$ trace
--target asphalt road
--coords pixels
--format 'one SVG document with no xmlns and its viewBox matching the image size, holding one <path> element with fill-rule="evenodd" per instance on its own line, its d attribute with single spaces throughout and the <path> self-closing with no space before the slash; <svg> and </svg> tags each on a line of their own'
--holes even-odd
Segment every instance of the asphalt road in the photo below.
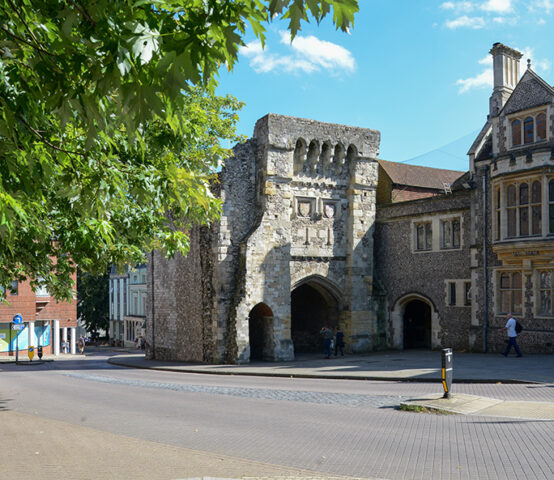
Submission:
<svg viewBox="0 0 554 480">
<path fill-rule="evenodd" d="M 315 471 L 321 474 L 390 479 L 554 479 L 554 422 L 534 420 L 405 412 L 395 409 L 401 400 L 437 392 L 438 384 L 201 375 L 120 368 L 106 363 L 105 356 L 92 354 L 85 360 L 59 361 L 38 366 L 0 365 L 0 403 L 5 410 L 44 419 L 53 420 L 128 439 L 138 440 L 279 466 Z M 455 386 L 457 392 L 509 400 L 554 401 L 553 385 L 514 385 L 460 384 Z M 78 461 L 79 452 L 74 452 L 75 458 L 68 458 L 69 462 Z"/>
</svg>

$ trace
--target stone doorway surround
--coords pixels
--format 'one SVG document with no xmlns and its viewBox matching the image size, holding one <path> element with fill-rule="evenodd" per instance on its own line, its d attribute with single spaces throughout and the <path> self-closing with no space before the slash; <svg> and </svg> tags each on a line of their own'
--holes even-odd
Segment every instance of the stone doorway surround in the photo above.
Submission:
<svg viewBox="0 0 554 480">
<path fill-rule="evenodd" d="M 430 299 L 423 295 L 418 293 L 413 292 L 404 295 L 396 301 L 390 313 L 389 326 L 390 337 L 389 341 L 392 348 L 401 349 L 405 349 L 404 334 L 404 320 L 406 309 L 411 302 L 415 301 L 419 301 L 425 304 L 430 310 L 430 348 L 434 349 L 439 347 L 439 332 L 440 328 L 439 321 L 439 316 L 433 303 Z"/>
</svg>

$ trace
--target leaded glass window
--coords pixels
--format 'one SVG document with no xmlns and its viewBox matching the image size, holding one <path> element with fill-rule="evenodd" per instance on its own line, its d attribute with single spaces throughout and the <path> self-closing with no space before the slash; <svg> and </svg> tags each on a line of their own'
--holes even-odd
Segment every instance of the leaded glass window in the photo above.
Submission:
<svg viewBox="0 0 554 480">
<path fill-rule="evenodd" d="M 522 314 L 522 276 L 520 272 L 504 272 L 500 274 L 498 302 L 498 307 L 499 313 L 505 313 Z"/>
</svg>

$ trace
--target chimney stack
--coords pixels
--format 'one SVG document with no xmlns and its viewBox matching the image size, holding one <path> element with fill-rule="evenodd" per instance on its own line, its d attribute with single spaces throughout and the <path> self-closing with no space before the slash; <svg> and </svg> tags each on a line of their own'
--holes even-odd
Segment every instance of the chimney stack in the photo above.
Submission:
<svg viewBox="0 0 554 480">
<path fill-rule="evenodd" d="M 518 51 L 506 46 L 501 43 L 495 43 L 489 53 L 493 56 L 493 65 L 494 87 L 490 100 L 490 116 L 497 116 L 499 112 L 513 91 L 519 80 L 519 61 L 523 55 Z"/>
</svg>

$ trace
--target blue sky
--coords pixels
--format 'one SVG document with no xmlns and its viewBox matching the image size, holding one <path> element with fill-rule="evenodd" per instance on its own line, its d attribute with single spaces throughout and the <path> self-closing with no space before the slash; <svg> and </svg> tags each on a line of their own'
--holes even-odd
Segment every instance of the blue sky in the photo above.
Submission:
<svg viewBox="0 0 554 480">
<path fill-rule="evenodd" d="M 492 86 L 492 67 L 489 52 L 494 42 L 501 42 L 524 53 L 520 70 L 525 71 L 528 56 L 532 61 L 532 68 L 550 84 L 554 84 L 554 0 L 485 0 L 463 1 L 407 0 L 359 0 L 360 10 L 349 34 L 336 31 L 328 19 L 318 26 L 314 23 L 306 24 L 292 44 L 285 34 L 286 24 L 277 20 L 268 26 L 266 49 L 262 50 L 251 31 L 245 38 L 248 47 L 242 49 L 233 73 L 221 72 L 218 94 L 230 93 L 246 103 L 240 115 L 239 132 L 251 137 L 256 120 L 270 112 L 375 129 L 381 132 L 380 158 L 447 169 L 468 170 L 467 150 L 486 119 Z"/>
</svg>

